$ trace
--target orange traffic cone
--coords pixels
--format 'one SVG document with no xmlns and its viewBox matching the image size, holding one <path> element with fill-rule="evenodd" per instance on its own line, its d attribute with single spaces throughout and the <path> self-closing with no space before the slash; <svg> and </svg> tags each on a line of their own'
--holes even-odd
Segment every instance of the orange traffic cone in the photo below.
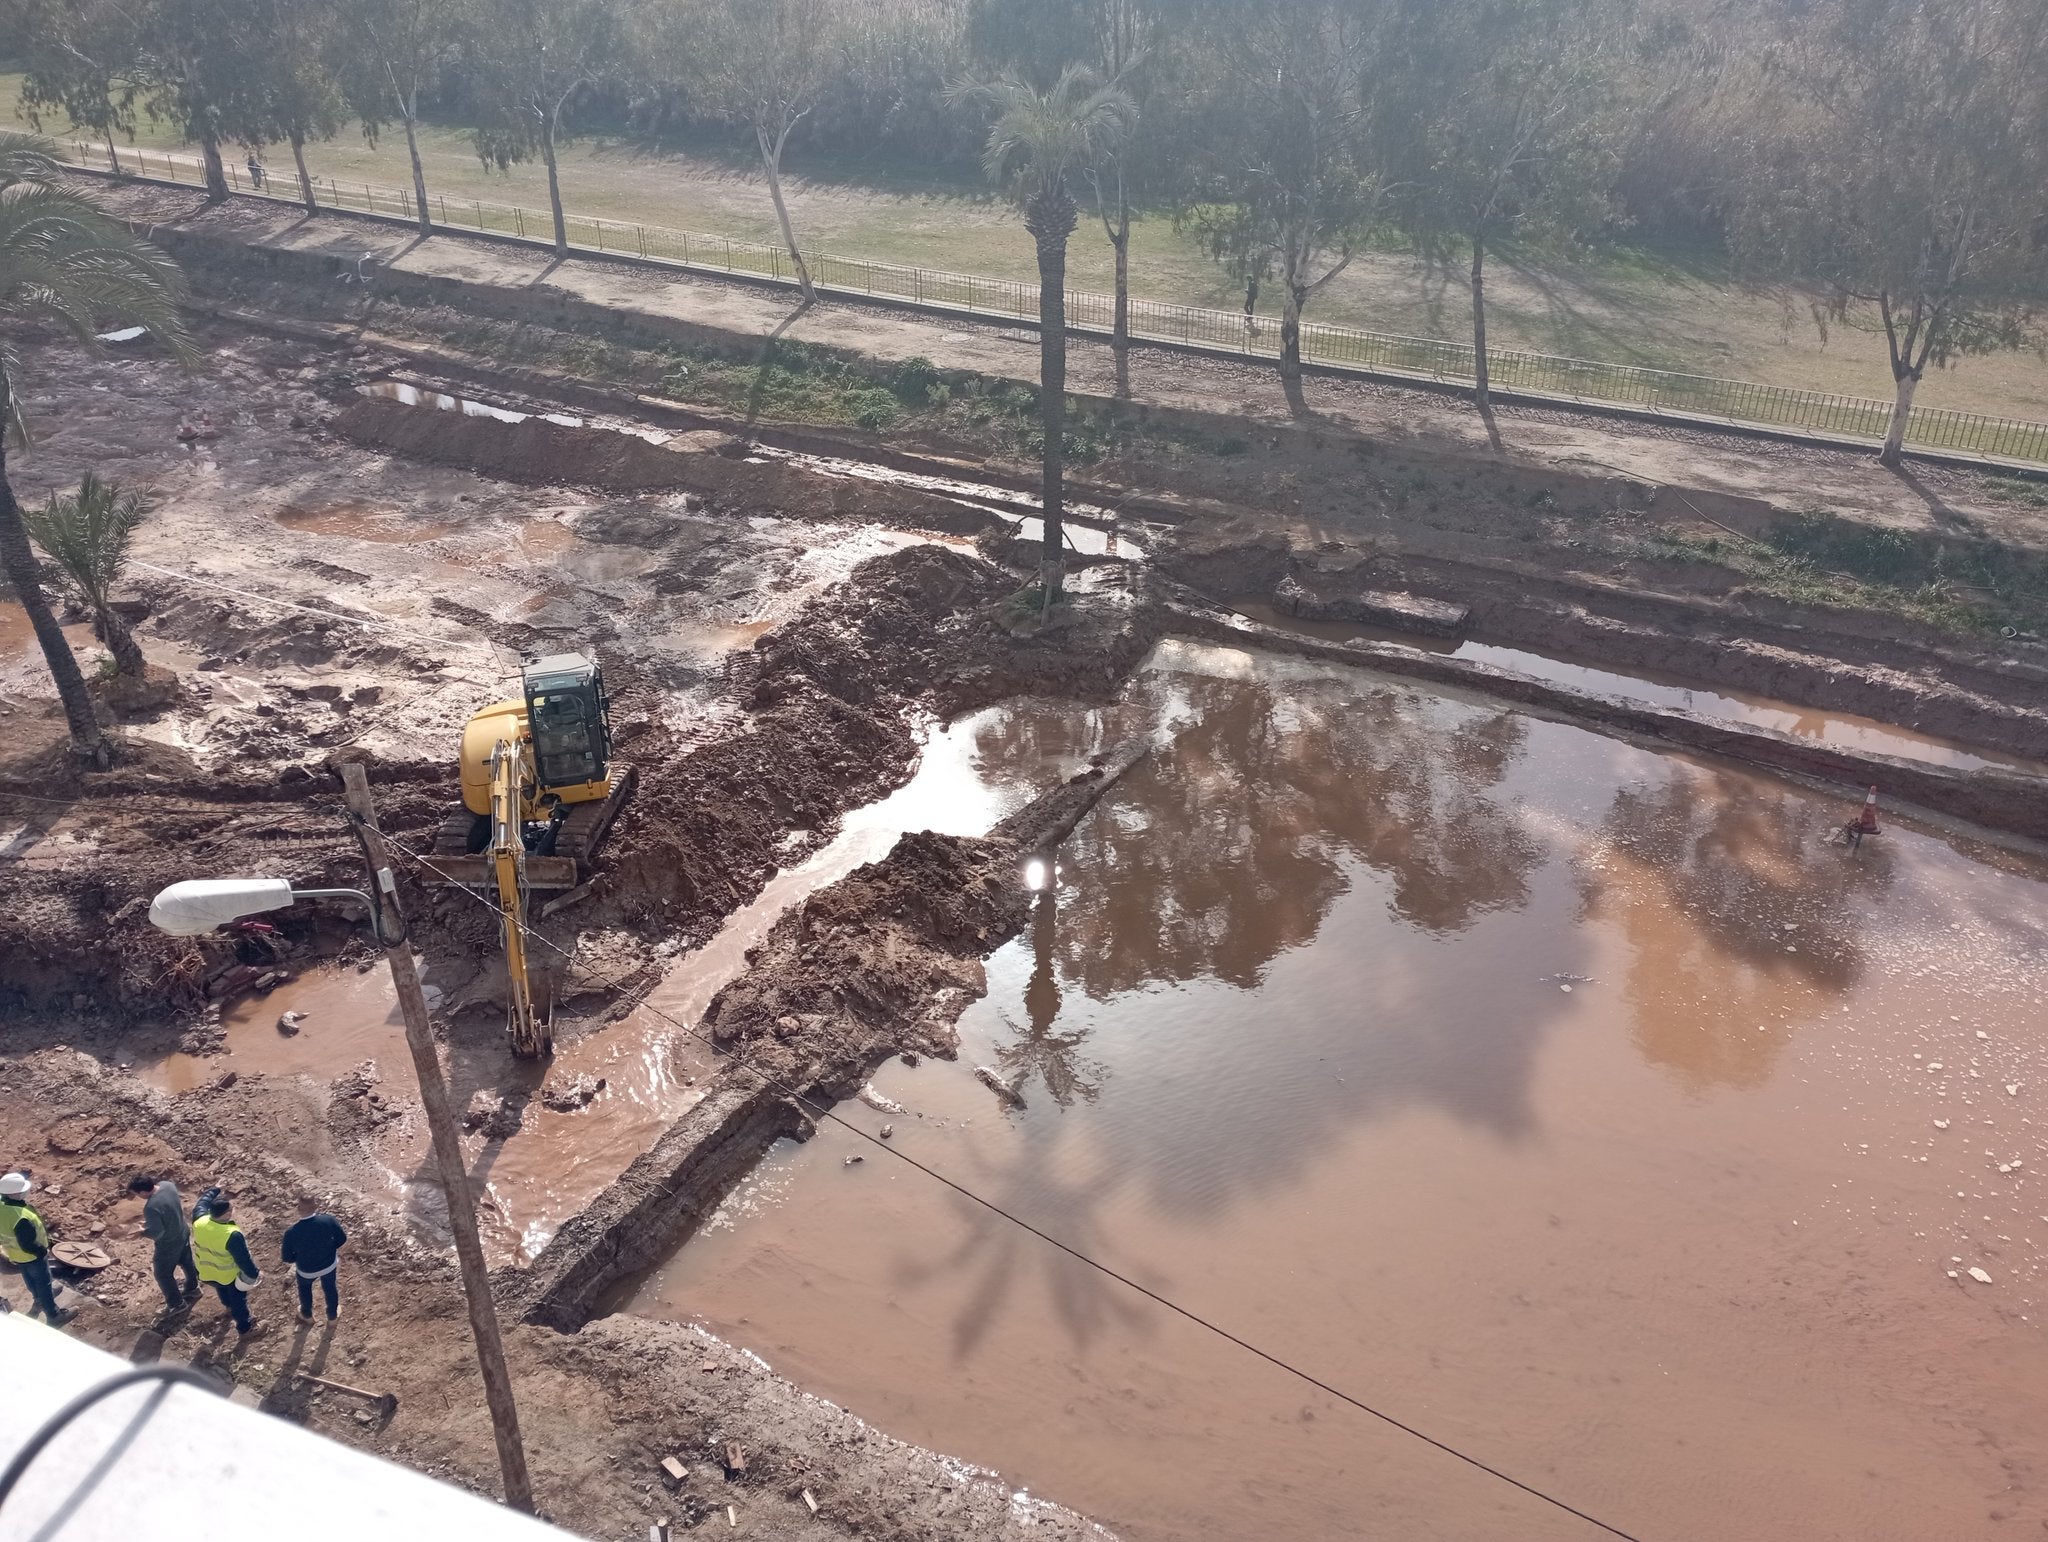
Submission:
<svg viewBox="0 0 2048 1542">
<path fill-rule="evenodd" d="M 1879 833 L 1879 825 L 1877 815 L 1878 788 L 1874 784 L 1870 789 L 1857 821 L 1858 833 L 1865 835 Z"/>
</svg>

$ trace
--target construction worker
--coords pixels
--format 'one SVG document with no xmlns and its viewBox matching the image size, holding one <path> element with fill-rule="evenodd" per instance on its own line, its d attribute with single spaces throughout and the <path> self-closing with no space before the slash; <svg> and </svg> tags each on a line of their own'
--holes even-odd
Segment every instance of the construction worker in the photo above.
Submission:
<svg viewBox="0 0 2048 1542">
<path fill-rule="evenodd" d="M 200 1283 L 191 1247 L 191 1233 L 177 1188 L 171 1181 L 140 1173 L 129 1180 L 128 1192 L 145 1197 L 141 1231 L 154 1242 L 152 1267 L 154 1277 L 164 1297 L 167 1313 L 176 1313 L 189 1306 L 200 1295 Z M 183 1291 L 179 1289 L 177 1275 L 181 1272 L 184 1278 Z"/>
<path fill-rule="evenodd" d="M 0 1176 L 0 1251 L 19 1268 L 33 1300 L 31 1315 L 40 1312 L 51 1326 L 61 1326 L 75 1314 L 58 1310 L 48 1261 L 49 1239 L 47 1228 L 39 1214 L 26 1201 L 33 1184 L 25 1173 L 17 1171 Z"/>
<path fill-rule="evenodd" d="M 192 1246 L 200 1279 L 211 1285 L 235 1324 L 239 1337 L 244 1340 L 264 1330 L 252 1319 L 246 1295 L 261 1279 L 240 1226 L 230 1218 L 231 1204 L 227 1198 L 216 1198 L 192 1227 Z"/>
<path fill-rule="evenodd" d="M 329 1323 L 339 1319 L 338 1282 L 338 1251 L 347 1241 L 347 1235 L 335 1216 L 321 1210 L 313 1197 L 305 1196 L 298 1201 L 299 1220 L 285 1231 L 281 1239 L 281 1257 L 294 1267 L 301 1322 L 312 1322 L 314 1281 L 319 1281 Z"/>
</svg>

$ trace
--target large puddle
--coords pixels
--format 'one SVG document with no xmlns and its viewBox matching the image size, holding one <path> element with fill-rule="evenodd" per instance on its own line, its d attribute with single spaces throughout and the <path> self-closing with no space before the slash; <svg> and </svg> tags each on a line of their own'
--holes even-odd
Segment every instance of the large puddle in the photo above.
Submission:
<svg viewBox="0 0 2048 1542">
<path fill-rule="evenodd" d="M 1644 1538 L 2023 1536 L 2048 1519 L 2037 1477 L 2048 1454 L 2048 1359 L 2034 1317 L 2048 1210 L 2034 1180 L 2048 1078 L 2048 867 L 1896 825 L 1854 853 L 1829 840 L 1846 802 L 1345 669 L 1169 643 L 1111 716 L 1049 705 L 962 727 L 982 748 L 954 764 L 1000 769 L 1018 741 L 1056 762 L 1142 723 L 1162 745 L 1075 834 L 1028 933 L 996 955 L 956 1063 L 890 1064 L 875 1083 L 907 1113 L 841 1104 L 840 1115 L 1067 1243 L 1320 1378 Z M 828 1123 L 809 1144 L 787 1144 L 628 1303 L 641 1313 L 699 1320 L 888 1430 L 988 1466 L 1141 1540 L 1234 1536 L 1583 1539 L 1588 1529 L 1172 1316 Z M 971 1072 L 982 1064 L 1018 1081 L 1025 1107 L 1006 1111 Z"/>
</svg>

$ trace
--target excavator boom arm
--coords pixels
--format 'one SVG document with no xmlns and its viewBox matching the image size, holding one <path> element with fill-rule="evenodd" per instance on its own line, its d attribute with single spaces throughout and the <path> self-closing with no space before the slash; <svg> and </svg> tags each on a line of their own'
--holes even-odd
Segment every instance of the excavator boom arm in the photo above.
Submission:
<svg viewBox="0 0 2048 1542">
<path fill-rule="evenodd" d="M 551 1048 L 549 1029 L 536 1012 L 527 961 L 526 897 L 523 803 L 525 788 L 531 783 L 530 750 L 523 740 L 501 739 L 493 749 L 490 765 L 490 860 L 496 885 L 508 979 L 508 1029 L 514 1054 L 523 1058 L 547 1055 Z"/>
</svg>

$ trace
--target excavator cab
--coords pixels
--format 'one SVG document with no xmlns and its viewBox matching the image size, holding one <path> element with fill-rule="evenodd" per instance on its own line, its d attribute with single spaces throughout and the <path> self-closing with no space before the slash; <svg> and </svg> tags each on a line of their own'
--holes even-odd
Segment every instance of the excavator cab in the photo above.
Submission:
<svg viewBox="0 0 2048 1542">
<path fill-rule="evenodd" d="M 609 755 L 609 712 L 600 669 L 594 661 L 579 654 L 557 654 L 535 660 L 524 667 L 522 681 L 533 746 L 537 785 L 543 797 L 553 794 L 570 804 L 605 795 L 608 789 L 596 790 L 605 782 Z"/>
<path fill-rule="evenodd" d="M 571 889 L 589 878 L 589 865 L 630 788 L 633 769 L 611 763 L 609 702 L 597 660 L 577 652 L 535 658 L 522 667 L 521 696 L 492 703 L 475 712 L 463 730 L 460 764 L 463 806 L 444 821 L 435 844 L 434 882 L 487 889 L 496 881 L 486 850 L 509 844 L 514 824 L 525 856 L 525 889 Z"/>
</svg>

